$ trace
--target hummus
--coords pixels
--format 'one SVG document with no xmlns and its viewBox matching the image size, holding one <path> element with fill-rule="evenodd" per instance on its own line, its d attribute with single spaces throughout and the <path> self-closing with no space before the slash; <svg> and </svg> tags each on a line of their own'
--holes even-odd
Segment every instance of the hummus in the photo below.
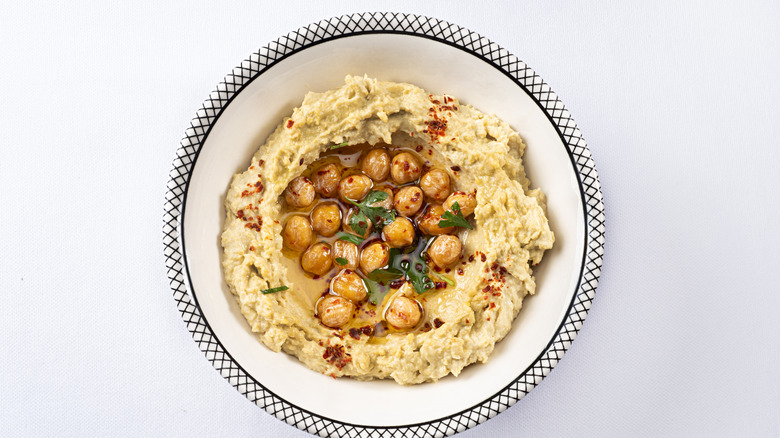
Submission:
<svg viewBox="0 0 780 438">
<path fill-rule="evenodd" d="M 348 76 L 343 87 L 322 93 L 309 92 L 289 118 L 284 119 L 254 156 L 247 170 L 234 176 L 225 199 L 226 217 L 222 238 L 224 277 L 251 329 L 268 348 L 293 355 L 311 369 L 328 375 L 367 379 L 391 378 L 403 385 L 437 380 L 449 374 L 458 375 L 467 364 L 487 361 L 496 344 L 508 333 L 526 295 L 536 292 L 532 269 L 555 241 L 547 220 L 545 195 L 538 189 L 531 189 L 522 162 L 525 145 L 520 135 L 494 115 L 486 115 L 448 95 L 432 95 L 414 85 Z M 469 225 L 440 229 L 427 234 L 445 233 L 461 252 L 443 268 L 429 262 L 427 289 L 419 290 L 403 277 L 386 286 L 383 294 L 369 294 L 377 303 L 356 299 L 352 321 L 336 328 L 327 326 L 317 308 L 342 272 L 343 258 L 314 275 L 316 268 L 305 267 L 319 260 L 313 256 L 304 260 L 285 239 L 302 234 L 287 234 L 284 228 L 294 214 L 308 218 L 312 207 L 323 201 L 349 209 L 351 200 L 337 196 L 318 184 L 316 193 L 291 192 L 296 196 L 316 196 L 310 207 L 295 206 L 287 186 L 294 187 L 328 162 L 349 169 L 349 160 L 361 160 L 371 148 L 380 148 L 392 157 L 405 151 L 422 161 L 422 173 L 435 167 L 444 179 L 451 178 L 450 192 L 467 194 L 477 201 L 472 211 L 465 215 Z M 389 304 L 403 294 L 419 305 L 414 327 L 402 330 L 387 325 Z M 324 238 L 315 233 L 311 245 L 330 248 L 344 231 Z M 392 196 L 403 184 L 385 186 L 360 176 Z M 425 240 L 439 237 L 419 235 L 408 250 L 421 249 Z M 322 209 L 321 217 L 343 214 L 338 208 Z M 443 203 L 427 196 L 426 203 Z M 397 212 L 391 208 L 392 217 L 404 215 Z"/>
</svg>

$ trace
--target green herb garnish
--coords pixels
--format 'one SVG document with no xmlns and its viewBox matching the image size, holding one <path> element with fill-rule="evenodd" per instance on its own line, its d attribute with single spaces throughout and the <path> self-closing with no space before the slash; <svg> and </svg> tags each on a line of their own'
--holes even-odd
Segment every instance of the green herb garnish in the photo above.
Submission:
<svg viewBox="0 0 780 438">
<path fill-rule="evenodd" d="M 363 279 L 365 285 L 368 291 L 368 299 L 371 303 L 375 305 L 379 305 L 382 301 L 384 297 L 390 290 L 389 286 L 381 284 L 377 282 L 370 279 Z"/>
<path fill-rule="evenodd" d="M 334 259 L 336 263 L 343 266 L 344 265 L 348 264 L 348 260 L 346 258 L 338 257 Z"/>
<path fill-rule="evenodd" d="M 283 291 L 289 289 L 287 286 L 281 286 L 279 287 L 261 290 L 260 292 L 263 294 L 268 294 Z"/>
<path fill-rule="evenodd" d="M 416 251 L 409 255 L 408 260 L 402 260 L 399 264 L 403 270 L 405 275 L 405 278 L 411 282 L 418 294 L 422 294 L 426 291 L 435 287 L 433 282 L 428 275 L 429 270 L 427 266 L 426 261 L 422 258 L 421 254 Z"/>
<path fill-rule="evenodd" d="M 379 268 L 381 269 L 376 269 L 370 273 L 369 272 L 368 278 L 373 281 L 380 283 L 386 283 L 399 278 L 404 274 L 400 271 L 394 268 L 389 268 L 383 269 Z"/>
<path fill-rule="evenodd" d="M 431 273 L 442 280 L 450 286 L 455 286 L 455 284 L 454 280 L 453 280 L 447 276 L 439 273 L 433 272 Z"/>
<path fill-rule="evenodd" d="M 363 241 L 364 239 L 360 237 L 350 233 L 343 232 L 339 232 L 338 234 L 337 232 L 337 240 L 342 240 L 350 242 L 356 245 L 360 245 Z"/>
<path fill-rule="evenodd" d="M 438 226 L 442 228 L 451 227 L 462 227 L 474 230 L 473 228 L 464 217 L 461 212 L 460 206 L 457 201 L 452 204 L 452 210 L 455 211 L 455 215 L 451 212 L 447 211 L 442 215 L 442 219 L 439 221 Z"/>
<path fill-rule="evenodd" d="M 331 146 L 330 147 L 331 150 L 338 148 L 343 147 L 347 145 L 347 143 L 346 141 L 340 144 L 335 144 Z"/>
<path fill-rule="evenodd" d="M 352 215 L 350 219 L 350 227 L 357 232 L 361 236 L 365 234 L 367 226 L 367 221 L 370 220 L 378 230 L 395 220 L 395 215 L 393 211 L 380 206 L 373 206 L 374 203 L 383 201 L 388 198 L 389 194 L 383 191 L 371 191 L 360 203 L 350 199 L 346 200 L 358 208 L 358 212 Z"/>
</svg>

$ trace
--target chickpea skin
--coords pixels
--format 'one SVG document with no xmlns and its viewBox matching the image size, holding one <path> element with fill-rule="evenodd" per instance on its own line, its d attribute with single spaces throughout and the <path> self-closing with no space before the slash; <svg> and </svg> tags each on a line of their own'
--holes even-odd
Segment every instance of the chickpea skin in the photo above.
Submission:
<svg viewBox="0 0 780 438">
<path fill-rule="evenodd" d="M 403 216 L 410 217 L 416 214 L 422 206 L 423 200 L 423 192 L 418 186 L 408 186 L 400 189 L 395 195 L 393 205 L 398 213 Z"/>
<path fill-rule="evenodd" d="M 361 170 L 376 182 L 380 182 L 386 180 L 390 172 L 390 166 L 391 160 L 389 155 L 385 149 L 377 148 L 368 152 L 361 163 Z"/>
<path fill-rule="evenodd" d="M 353 302 L 358 303 L 366 297 L 367 293 L 366 287 L 361 277 L 351 270 L 344 269 L 331 281 L 331 291 L 336 294 Z"/>
<path fill-rule="evenodd" d="M 313 245 L 306 250 L 301 257 L 301 266 L 305 271 L 318 276 L 323 276 L 331 269 L 332 263 L 331 247 L 326 243 L 320 242 Z"/>
<path fill-rule="evenodd" d="M 444 234 L 437 237 L 435 239 L 428 249 L 427 253 L 433 263 L 439 267 L 445 269 L 453 266 L 460 258 L 462 247 L 460 239 L 456 236 Z"/>
<path fill-rule="evenodd" d="M 350 209 L 344 217 L 343 222 L 343 228 L 346 232 L 364 237 L 371 233 L 373 229 L 373 223 L 368 219 L 365 223 L 366 229 L 364 234 L 360 234 L 349 225 L 350 220 L 353 214 L 357 213 L 357 209 Z"/>
<path fill-rule="evenodd" d="M 389 262 L 389 252 L 385 243 L 381 242 L 377 242 L 369 245 L 362 250 L 360 257 L 360 267 L 366 275 L 377 269 L 382 268 Z"/>
<path fill-rule="evenodd" d="M 337 195 L 338 185 L 341 179 L 341 173 L 338 167 L 334 164 L 328 164 L 319 168 L 314 172 L 312 174 L 312 179 L 316 192 L 326 198 L 332 198 Z"/>
<path fill-rule="evenodd" d="M 353 271 L 357 269 L 359 261 L 359 250 L 356 244 L 343 240 L 336 240 L 333 244 L 333 259 L 334 265 L 342 269 L 348 269 Z M 339 264 L 336 260 L 338 258 L 347 260 L 347 263 L 343 265 Z"/>
<path fill-rule="evenodd" d="M 450 194 L 450 185 L 451 183 L 449 174 L 442 169 L 434 168 L 424 174 L 420 180 L 420 186 L 422 190 L 429 199 L 437 203 L 443 202 Z"/>
<path fill-rule="evenodd" d="M 390 247 L 399 248 L 405 247 L 411 245 L 415 236 L 415 230 L 411 221 L 404 217 L 396 217 L 396 219 L 391 223 L 385 226 L 382 231 L 382 237 Z"/>
<path fill-rule="evenodd" d="M 306 177 L 299 176 L 292 180 L 289 184 L 284 193 L 285 199 L 288 205 L 297 208 L 305 208 L 312 204 L 316 195 L 315 189 L 313 183 Z"/>
<path fill-rule="evenodd" d="M 301 252 L 307 249 L 313 237 L 312 227 L 309 221 L 305 216 L 299 215 L 295 215 L 290 217 L 284 227 L 282 235 L 283 237 L 283 242 L 286 247 L 294 251 Z"/>
<path fill-rule="evenodd" d="M 391 176 L 393 181 L 397 184 L 403 184 L 417 180 L 421 173 L 421 165 L 419 160 L 411 154 L 407 152 L 402 152 L 393 157 L 391 165 Z"/>
<path fill-rule="evenodd" d="M 338 186 L 338 190 L 339 198 L 346 203 L 348 198 L 354 201 L 360 201 L 370 192 L 373 185 L 372 181 L 367 175 L 350 175 L 341 179 Z"/>
<path fill-rule="evenodd" d="M 387 193 L 388 197 L 381 201 L 374 202 L 369 206 L 380 207 L 390 210 L 393 208 L 393 191 L 389 188 L 381 188 L 376 191 L 381 191 Z"/>
<path fill-rule="evenodd" d="M 311 220 L 313 229 L 322 236 L 329 237 L 334 235 L 341 228 L 341 211 L 337 204 L 332 203 L 318 204 L 313 210 L 311 214 Z"/>
<path fill-rule="evenodd" d="M 439 205 L 433 205 L 428 208 L 426 212 L 418 221 L 418 226 L 423 233 L 430 235 L 437 235 L 450 233 L 455 227 L 451 226 L 442 228 L 438 224 L 441 219 L 445 211 L 443 207 Z"/>
<path fill-rule="evenodd" d="M 415 300 L 399 294 L 390 304 L 385 314 L 385 320 L 393 327 L 401 329 L 408 329 L 417 325 L 421 318 L 422 314 L 419 303 Z"/>
<path fill-rule="evenodd" d="M 456 191 L 451 194 L 444 202 L 443 206 L 446 211 L 454 212 L 452 205 L 457 201 L 461 212 L 464 218 L 470 216 L 474 211 L 477 203 L 474 194 L 461 191 Z"/>
<path fill-rule="evenodd" d="M 340 328 L 347 324 L 352 317 L 355 307 L 352 302 L 344 298 L 337 296 L 330 295 L 321 299 L 317 306 L 317 314 L 324 325 L 331 328 Z"/>
</svg>

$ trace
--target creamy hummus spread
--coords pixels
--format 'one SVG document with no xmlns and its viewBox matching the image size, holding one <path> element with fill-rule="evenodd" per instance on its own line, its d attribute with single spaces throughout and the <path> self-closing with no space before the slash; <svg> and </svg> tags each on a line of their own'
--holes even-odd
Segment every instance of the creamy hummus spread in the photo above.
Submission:
<svg viewBox="0 0 780 438">
<path fill-rule="evenodd" d="M 222 238 L 224 276 L 251 329 L 270 350 L 288 352 L 316 372 L 359 379 L 392 378 L 403 385 L 437 380 L 449 374 L 458 375 L 467 364 L 487 361 L 496 344 L 508 333 L 526 295 L 536 292 L 532 269 L 553 245 L 554 237 L 547 220 L 545 194 L 531 187 L 521 162 L 526 145 L 519 134 L 494 115 L 486 115 L 448 95 L 433 95 L 414 85 L 348 76 L 343 87 L 322 93 L 309 92 L 289 118 L 285 118 L 254 155 L 248 169 L 234 176 L 225 199 L 226 219 Z"/>
</svg>

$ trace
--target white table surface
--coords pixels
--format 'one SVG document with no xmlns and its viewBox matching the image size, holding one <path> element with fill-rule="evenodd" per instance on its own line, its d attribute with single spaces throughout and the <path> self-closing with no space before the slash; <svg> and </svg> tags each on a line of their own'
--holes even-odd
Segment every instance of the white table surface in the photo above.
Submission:
<svg viewBox="0 0 780 438">
<path fill-rule="evenodd" d="M 135 8 L 116 2 L 72 3 L 0 2 L 0 321 L 0 436 L 308 436 L 252 405 L 213 369 L 191 338 L 173 302 L 164 267 L 161 240 L 163 201 L 169 167 L 185 128 L 202 101 L 230 69 L 265 43 L 312 21 L 348 12 L 391 10 L 435 16 L 479 32 L 523 59 L 552 86 L 573 114 L 595 158 L 606 204 L 607 243 L 600 285 L 585 325 L 566 356 L 542 384 L 504 413 L 461 436 L 780 436 L 780 81 L 780 2 L 759 1 L 744 5 L 655 1 L 642 4 L 565 2 L 454 3 L 410 1 L 356 2 L 136 2 Z"/>
</svg>

